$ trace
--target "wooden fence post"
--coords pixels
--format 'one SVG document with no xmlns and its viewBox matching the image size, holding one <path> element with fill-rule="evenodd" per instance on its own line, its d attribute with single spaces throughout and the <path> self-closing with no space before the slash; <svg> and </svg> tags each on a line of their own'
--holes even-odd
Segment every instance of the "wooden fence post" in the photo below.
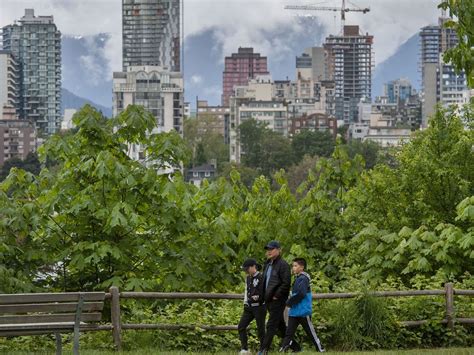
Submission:
<svg viewBox="0 0 474 355">
<path fill-rule="evenodd" d="M 118 287 L 113 286 L 109 289 L 111 296 L 111 317 L 113 338 L 115 347 L 117 351 L 121 351 L 121 325 L 120 302 L 120 295 Z"/>
<path fill-rule="evenodd" d="M 445 286 L 445 290 L 446 312 L 447 325 L 453 332 L 454 328 L 454 322 L 455 318 L 454 313 L 454 294 L 453 283 L 446 283 Z"/>
</svg>

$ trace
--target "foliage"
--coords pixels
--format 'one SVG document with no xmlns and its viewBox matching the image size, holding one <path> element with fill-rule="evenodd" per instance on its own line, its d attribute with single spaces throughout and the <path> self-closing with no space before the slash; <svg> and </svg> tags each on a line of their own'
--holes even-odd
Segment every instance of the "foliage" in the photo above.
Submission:
<svg viewBox="0 0 474 355">
<path fill-rule="evenodd" d="M 243 164 L 251 168 L 260 169 L 261 173 L 269 177 L 277 170 L 287 168 L 293 164 L 294 158 L 294 154 L 289 139 L 267 128 L 261 123 L 253 119 L 245 120 L 239 127 L 239 130 L 242 150 L 243 154 L 242 158 Z"/>
<path fill-rule="evenodd" d="M 36 175 L 41 171 L 41 165 L 39 161 L 36 153 L 31 153 L 30 151 L 24 160 L 17 158 L 11 158 L 4 162 L 0 169 L 0 182 L 4 180 L 8 175 L 10 171 L 13 167 L 19 168 Z"/>
<path fill-rule="evenodd" d="M 190 167 L 202 165 L 215 160 L 220 171 L 221 165 L 229 161 L 229 147 L 224 143 L 224 138 L 220 132 L 219 122 L 216 116 L 201 114 L 200 113 L 199 118 L 188 118 L 184 120 L 184 139 L 188 147 L 192 153 L 192 157 L 190 163 Z"/>
<path fill-rule="evenodd" d="M 296 158 L 296 162 L 300 162 L 305 155 L 309 155 L 311 157 L 315 156 L 324 157 L 329 157 L 334 149 L 334 139 L 332 135 L 329 131 L 317 131 L 303 130 L 302 132 L 296 135 L 292 139 L 292 147 Z"/>
<path fill-rule="evenodd" d="M 366 288 L 375 289 L 440 288 L 447 279 L 472 289 L 474 190 L 473 132 L 463 128 L 471 113 L 457 110 L 439 110 L 427 129 L 414 135 L 413 139 L 392 155 L 394 164 L 379 163 L 366 171 L 364 157 L 337 141 L 331 157 L 305 158 L 295 173 L 276 170 L 278 165 L 290 160 L 291 145 L 285 137 L 269 134 L 266 128 L 249 121 L 247 140 L 250 157 L 259 149 L 265 161 L 255 161 L 255 166 L 224 164 L 224 177 L 197 188 L 184 182 L 178 171 L 172 173 L 170 167 L 178 167 L 190 151 L 176 133 L 154 135 L 155 119 L 142 108 L 131 106 L 115 119 L 108 120 L 87 105 L 75 117 L 76 131 L 66 135 L 52 137 L 41 150 L 41 159 L 56 162 L 55 172 L 46 165 L 35 175 L 15 167 L 0 185 L 0 287 L 3 292 L 103 290 L 114 284 L 125 290 L 242 292 L 243 284 L 239 266 L 244 258 L 254 257 L 263 262 L 263 247 L 270 239 L 282 242 L 284 258 L 305 257 L 313 277 L 313 291 L 359 291 Z M 315 323 L 324 323 L 322 341 L 332 347 L 365 348 L 472 344 L 472 333 L 460 329 L 454 336 L 438 323 L 443 311 L 443 300 L 421 301 L 394 300 L 382 305 L 363 295 L 356 304 L 342 303 L 333 309 L 322 302 L 315 311 Z M 195 324 L 198 318 L 210 323 L 236 324 L 240 308 L 230 302 L 214 306 L 207 302 L 177 304 L 162 301 L 141 306 L 131 302 L 123 314 L 127 321 L 188 322 Z M 236 341 L 235 335 L 189 329 L 180 334 L 174 346 L 164 332 L 129 333 L 125 341 L 131 349 L 142 342 L 166 348 L 219 350 Z M 419 330 L 399 329 L 392 321 L 430 319 L 431 323 Z M 146 158 L 145 165 L 130 159 L 126 153 L 131 143 L 143 146 Z M 457 309 L 467 318 L 474 312 L 471 303 L 460 302 Z M 94 334 L 85 336 L 92 345 L 107 337 Z M 343 328 L 343 319 L 358 319 L 348 328 Z M 303 182 L 298 186 L 291 180 L 293 175 Z M 248 138 L 261 135 L 259 141 Z M 363 342 L 353 342 L 360 335 Z"/>
<path fill-rule="evenodd" d="M 376 223 L 379 228 L 397 232 L 405 226 L 415 230 L 423 224 L 433 228 L 440 223 L 453 223 L 456 217 L 456 206 L 465 198 L 474 194 L 474 153 L 472 149 L 474 142 L 473 131 L 464 129 L 461 119 L 454 108 L 447 110 L 440 109 L 429 123 L 427 130 L 416 132 L 396 156 L 397 164 L 393 167 L 382 165 L 376 166 L 373 170 L 362 173 L 358 186 L 351 190 L 348 195 L 348 209 L 345 217 L 355 226 L 362 227 L 370 223 Z"/>
<path fill-rule="evenodd" d="M 364 141 L 353 139 L 346 145 L 349 157 L 353 158 L 357 155 L 363 156 L 364 160 L 366 169 L 372 169 L 380 160 L 379 154 L 381 153 L 381 148 L 378 143 L 371 141 Z"/>
<path fill-rule="evenodd" d="M 287 172 L 286 177 L 287 175 L 288 184 L 292 192 L 295 193 L 299 186 L 305 182 L 308 178 L 311 170 L 314 174 L 316 172 L 315 168 L 317 163 L 319 159 L 318 157 L 310 157 L 309 155 L 305 155 L 301 161 L 297 164 L 290 167 Z"/>
<path fill-rule="evenodd" d="M 455 67 L 458 71 L 464 70 L 468 83 L 469 87 L 474 88 L 474 2 L 471 0 L 442 0 L 438 7 L 449 11 L 449 15 L 456 18 L 458 20 L 450 20 L 445 23 L 446 27 L 455 30 L 458 38 L 458 43 L 454 48 L 448 49 L 444 55 L 445 61 L 452 62 Z"/>
</svg>

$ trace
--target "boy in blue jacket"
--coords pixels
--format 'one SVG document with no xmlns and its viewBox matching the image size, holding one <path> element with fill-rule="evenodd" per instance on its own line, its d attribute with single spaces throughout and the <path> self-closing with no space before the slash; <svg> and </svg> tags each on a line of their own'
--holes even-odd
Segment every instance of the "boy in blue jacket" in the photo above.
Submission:
<svg viewBox="0 0 474 355">
<path fill-rule="evenodd" d="M 296 278 L 292 289 L 291 296 L 286 303 L 289 308 L 290 306 L 287 330 L 280 349 L 280 352 L 286 352 L 290 347 L 299 324 L 301 324 L 307 335 L 309 336 L 317 351 L 321 352 L 325 351 L 321 344 L 311 321 L 312 309 L 312 295 L 310 287 L 310 276 L 304 271 L 306 267 L 306 261 L 302 258 L 295 258 L 292 264 L 292 271 L 296 276 Z"/>
</svg>

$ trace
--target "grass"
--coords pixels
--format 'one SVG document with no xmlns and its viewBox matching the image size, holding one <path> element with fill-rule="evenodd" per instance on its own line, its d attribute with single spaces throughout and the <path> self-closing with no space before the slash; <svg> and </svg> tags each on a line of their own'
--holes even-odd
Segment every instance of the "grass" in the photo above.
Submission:
<svg viewBox="0 0 474 355">
<path fill-rule="evenodd" d="M 474 355 L 474 348 L 446 348 L 444 349 L 425 349 L 403 350 L 379 351 L 342 352 L 333 351 L 329 351 L 325 354 L 340 355 L 419 355 L 417 354 L 426 355 Z M 237 354 L 237 351 L 221 352 L 216 353 L 196 352 L 162 351 L 154 349 L 145 349 L 129 351 L 126 351 L 119 353 L 112 351 L 101 351 L 84 349 L 80 351 L 81 355 L 117 355 L 121 354 L 126 355 L 212 355 L 224 355 Z M 33 353 L 29 352 L 8 352 L 9 355 L 51 355 L 56 354 L 53 352 L 37 352 Z M 319 354 L 315 352 L 302 352 L 301 355 Z M 72 352 L 67 351 L 63 351 L 64 355 L 70 354 Z M 0 351 L 0 355 L 7 354 L 7 353 Z"/>
</svg>

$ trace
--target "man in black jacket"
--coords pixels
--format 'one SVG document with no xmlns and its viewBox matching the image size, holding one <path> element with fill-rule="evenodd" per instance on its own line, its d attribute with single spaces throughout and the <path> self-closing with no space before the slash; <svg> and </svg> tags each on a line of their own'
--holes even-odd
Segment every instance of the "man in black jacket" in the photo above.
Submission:
<svg viewBox="0 0 474 355">
<path fill-rule="evenodd" d="M 291 275 L 290 268 L 287 262 L 281 258 L 281 247 L 278 241 L 271 241 L 265 247 L 267 260 L 265 264 L 263 273 L 265 292 L 265 302 L 269 317 L 267 323 L 265 336 L 261 346 L 259 354 L 266 354 L 270 349 L 274 335 L 277 334 L 283 339 L 286 331 L 286 325 L 284 319 L 284 312 L 289 294 L 291 283 Z M 294 351 L 299 351 L 302 349 L 297 342 L 293 341 L 290 348 Z"/>
</svg>

